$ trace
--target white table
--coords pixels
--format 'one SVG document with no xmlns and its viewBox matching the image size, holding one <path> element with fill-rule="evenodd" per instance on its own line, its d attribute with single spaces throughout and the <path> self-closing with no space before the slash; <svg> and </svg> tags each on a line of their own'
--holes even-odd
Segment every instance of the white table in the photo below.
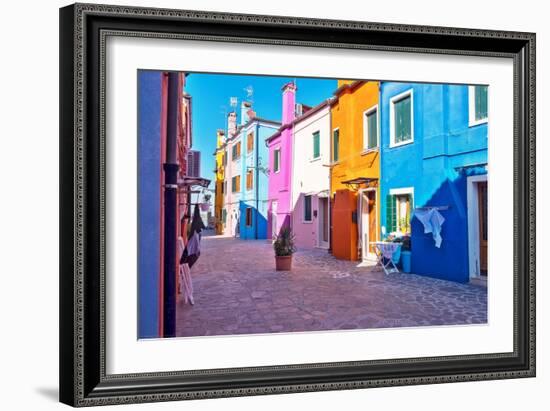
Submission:
<svg viewBox="0 0 550 411">
<path fill-rule="evenodd" d="M 375 242 L 371 242 L 375 249 L 375 253 L 377 258 L 378 264 L 381 265 L 386 275 L 387 274 L 399 272 L 399 271 L 392 259 L 393 255 L 397 249 L 403 245 L 401 243 L 384 241 L 377 241 Z"/>
</svg>

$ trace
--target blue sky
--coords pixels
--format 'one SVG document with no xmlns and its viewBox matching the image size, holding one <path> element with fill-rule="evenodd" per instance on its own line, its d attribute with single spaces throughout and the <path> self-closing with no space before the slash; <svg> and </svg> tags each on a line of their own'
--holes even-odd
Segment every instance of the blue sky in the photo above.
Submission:
<svg viewBox="0 0 550 411">
<path fill-rule="evenodd" d="M 214 189 L 214 178 L 215 158 L 213 154 L 216 147 L 216 132 L 219 128 L 226 130 L 226 114 L 231 111 L 230 102 L 230 97 L 237 97 L 238 101 L 237 112 L 239 125 L 240 121 L 240 103 L 244 100 L 248 101 L 246 88 L 251 86 L 253 90 L 252 100 L 254 109 L 258 117 L 277 121 L 281 121 L 282 102 L 281 97 L 281 86 L 290 81 L 295 80 L 298 88 L 297 93 L 297 102 L 312 106 L 319 104 L 322 100 L 329 98 L 337 87 L 337 79 L 322 79 L 262 76 L 191 73 L 187 77 L 185 91 L 192 96 L 192 119 L 193 149 L 201 151 L 201 176 L 213 180 L 209 188 Z"/>
</svg>

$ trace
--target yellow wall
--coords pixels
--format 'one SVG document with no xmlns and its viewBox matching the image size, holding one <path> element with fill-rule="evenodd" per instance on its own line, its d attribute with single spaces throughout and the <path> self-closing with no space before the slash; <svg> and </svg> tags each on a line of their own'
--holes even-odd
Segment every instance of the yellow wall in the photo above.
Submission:
<svg viewBox="0 0 550 411">
<path fill-rule="evenodd" d="M 215 210 L 216 234 L 223 234 L 224 228 L 222 219 L 223 197 L 222 188 L 223 186 L 224 176 L 223 155 L 224 157 L 225 146 L 223 140 L 223 132 L 219 131 L 217 133 L 217 146 L 215 158 L 216 164 L 215 198 L 214 202 Z"/>
<path fill-rule="evenodd" d="M 354 191 L 349 185 L 341 184 L 344 181 L 360 177 L 375 178 L 380 178 L 380 153 L 378 149 L 367 152 L 363 151 L 363 125 L 364 112 L 379 103 L 379 82 L 362 82 L 362 84 L 341 91 L 331 109 L 332 130 L 339 128 L 339 159 L 331 168 L 331 193 L 333 197 L 337 190 L 347 189 Z M 341 239 L 341 247 L 333 243 L 333 249 L 336 257 L 354 260 L 358 258 L 357 251 L 357 224 L 351 222 L 351 218 L 333 220 L 333 228 L 339 233 L 343 227 L 336 227 L 337 224 L 351 224 L 351 231 L 348 226 L 343 232 L 351 232 L 350 238 Z M 380 220 L 380 191 L 378 186 L 377 193 L 377 233 L 379 233 Z M 338 88 L 347 85 L 353 86 L 356 81 L 346 80 L 338 80 Z M 356 191 L 350 200 L 356 197 Z M 334 144 L 331 137 L 331 146 Z M 331 147 L 332 153 L 335 147 Z M 364 185 L 358 188 L 365 188 Z"/>
</svg>

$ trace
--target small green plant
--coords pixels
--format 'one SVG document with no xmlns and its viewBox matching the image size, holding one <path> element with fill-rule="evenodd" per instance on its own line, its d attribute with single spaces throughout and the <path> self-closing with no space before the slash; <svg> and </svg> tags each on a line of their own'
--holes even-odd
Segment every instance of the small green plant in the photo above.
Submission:
<svg viewBox="0 0 550 411">
<path fill-rule="evenodd" d="M 390 241 L 395 242 L 397 242 L 402 244 L 401 250 L 404 251 L 410 251 L 411 249 L 411 240 L 409 235 L 403 235 L 405 236 L 397 237 L 394 238 Z"/>
<path fill-rule="evenodd" d="M 273 246 L 276 256 L 289 256 L 293 254 L 296 250 L 294 243 L 295 235 L 289 227 L 283 227 L 278 234 L 273 242 Z"/>
</svg>

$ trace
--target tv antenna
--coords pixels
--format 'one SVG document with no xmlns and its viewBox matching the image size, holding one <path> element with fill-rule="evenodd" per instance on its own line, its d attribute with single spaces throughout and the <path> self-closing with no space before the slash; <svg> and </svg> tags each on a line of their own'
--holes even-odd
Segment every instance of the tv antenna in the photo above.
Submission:
<svg viewBox="0 0 550 411">
<path fill-rule="evenodd" d="M 252 85 L 249 85 L 243 89 L 246 93 L 246 97 L 248 101 L 253 102 L 253 96 L 254 90 Z"/>
</svg>

